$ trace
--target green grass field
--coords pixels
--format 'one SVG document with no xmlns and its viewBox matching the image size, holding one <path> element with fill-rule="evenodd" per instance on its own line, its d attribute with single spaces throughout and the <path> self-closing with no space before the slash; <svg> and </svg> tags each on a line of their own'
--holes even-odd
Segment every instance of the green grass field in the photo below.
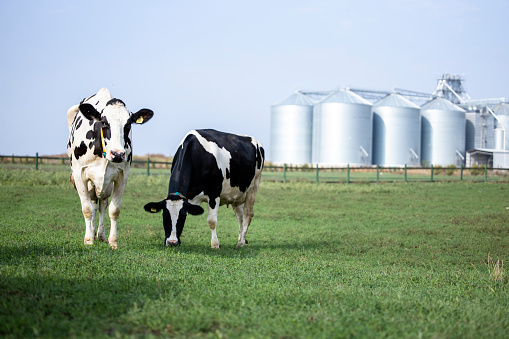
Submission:
<svg viewBox="0 0 509 339">
<path fill-rule="evenodd" d="M 232 209 L 221 207 L 217 233 L 222 246 L 219 250 L 210 249 L 210 235 L 205 216 L 188 217 L 180 248 L 163 247 L 164 235 L 161 216 L 143 212 L 145 202 L 161 200 L 166 194 L 168 176 L 132 176 L 127 187 L 119 220 L 119 250 L 111 250 L 105 242 L 88 247 L 83 244 L 84 226 L 78 195 L 68 181 L 69 171 L 53 172 L 0 169 L 0 336 L 17 338 L 38 337 L 52 338 L 95 337 L 302 338 L 382 337 L 401 338 L 506 338 L 509 332 L 509 293 L 506 263 L 509 255 L 509 185 L 489 183 L 326 184 L 262 182 L 255 207 L 255 215 L 248 234 L 249 245 L 236 250 L 238 228 Z"/>
</svg>

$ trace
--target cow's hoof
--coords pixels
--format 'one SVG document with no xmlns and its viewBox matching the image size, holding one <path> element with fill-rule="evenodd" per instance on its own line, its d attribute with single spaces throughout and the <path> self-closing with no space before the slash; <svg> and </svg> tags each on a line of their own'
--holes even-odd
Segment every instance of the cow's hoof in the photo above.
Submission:
<svg viewBox="0 0 509 339">
<path fill-rule="evenodd" d="M 244 247 L 245 244 L 241 242 L 238 242 L 236 246 L 238 248 Z"/>
<path fill-rule="evenodd" d="M 218 249 L 222 246 L 218 243 L 211 243 L 211 248 Z"/>
<path fill-rule="evenodd" d="M 109 244 L 112 249 L 117 249 L 118 247 L 117 238 L 115 237 L 110 237 L 108 240 Z"/>
<path fill-rule="evenodd" d="M 94 245 L 94 240 L 93 238 L 89 238 L 85 237 L 84 240 L 84 244 L 87 245 Z"/>
<path fill-rule="evenodd" d="M 100 241 L 105 242 L 107 241 L 106 237 L 104 233 L 100 234 L 102 233 L 98 233 L 97 235 L 97 239 Z"/>
</svg>

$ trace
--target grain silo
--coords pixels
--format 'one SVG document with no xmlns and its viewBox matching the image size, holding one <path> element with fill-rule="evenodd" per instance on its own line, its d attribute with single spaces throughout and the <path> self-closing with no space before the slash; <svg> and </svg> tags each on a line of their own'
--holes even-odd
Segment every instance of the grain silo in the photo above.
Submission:
<svg viewBox="0 0 509 339">
<path fill-rule="evenodd" d="M 397 93 L 393 93 L 386 96 L 375 103 L 372 108 L 373 114 L 373 164 L 378 164 L 382 166 L 419 166 L 420 162 L 421 124 L 420 111 L 418 106 Z"/>
<path fill-rule="evenodd" d="M 349 90 L 341 90 L 335 91 L 314 106 L 313 117 L 313 162 L 323 166 L 370 165 L 372 157 L 371 151 L 372 143 L 372 120 L 371 103 Z"/>
<path fill-rule="evenodd" d="M 508 137 L 509 129 L 509 105 L 506 103 L 500 103 L 494 110 L 494 112 L 497 117 L 495 133 L 495 148 L 503 150 L 509 150 L 509 135 Z"/>
<path fill-rule="evenodd" d="M 282 164 L 306 164 L 311 163 L 312 147 L 313 100 L 296 90 L 295 93 L 286 99 L 276 104 L 271 106 L 271 162 Z"/>
<path fill-rule="evenodd" d="M 490 149 L 494 147 L 494 127 L 495 121 L 494 117 L 490 114 L 486 108 L 482 107 L 470 107 L 469 111 L 465 112 L 466 120 L 465 150 L 468 151 L 472 149 L 480 149 L 478 148 Z"/>
<path fill-rule="evenodd" d="M 421 157 L 424 165 L 438 165 L 442 166 L 455 165 L 462 165 L 465 155 L 465 128 L 466 124 L 465 111 L 447 100 L 443 98 L 436 98 L 421 106 L 422 127 L 421 138 Z"/>
</svg>

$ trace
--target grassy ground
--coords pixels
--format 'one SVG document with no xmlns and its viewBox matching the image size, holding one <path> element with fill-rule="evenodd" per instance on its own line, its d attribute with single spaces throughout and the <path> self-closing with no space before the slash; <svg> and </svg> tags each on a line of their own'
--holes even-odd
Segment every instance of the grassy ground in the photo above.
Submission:
<svg viewBox="0 0 509 339">
<path fill-rule="evenodd" d="M 88 247 L 83 245 L 84 223 L 77 193 L 68 182 L 68 172 L 20 171 L 0 169 L 0 335 L 4 337 L 127 337 L 318 338 L 346 337 L 503 338 L 509 333 L 509 310 L 508 278 L 505 266 L 509 251 L 509 186 L 505 184 L 463 183 L 355 184 L 262 183 L 255 208 L 255 216 L 248 235 L 249 244 L 243 249 L 235 249 L 238 229 L 232 209 L 221 207 L 217 234 L 222 245 L 220 250 L 210 250 L 210 235 L 205 216 L 189 216 L 179 248 L 163 247 L 162 216 L 145 213 L 142 206 L 149 201 L 157 201 L 165 197 L 168 177 L 133 176 L 128 184 L 119 221 L 119 250 L 113 251 L 104 242 Z"/>
</svg>

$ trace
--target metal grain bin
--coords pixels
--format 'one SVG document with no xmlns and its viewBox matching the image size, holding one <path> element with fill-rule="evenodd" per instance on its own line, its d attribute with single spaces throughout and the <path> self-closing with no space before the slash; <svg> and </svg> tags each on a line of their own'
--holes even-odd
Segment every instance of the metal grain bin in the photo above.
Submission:
<svg viewBox="0 0 509 339">
<path fill-rule="evenodd" d="M 271 161 L 280 164 L 306 164 L 311 163 L 312 147 L 313 101 L 305 95 L 297 91 L 288 98 L 276 104 L 271 106 Z"/>
<path fill-rule="evenodd" d="M 466 136 L 465 147 L 466 151 L 476 148 L 492 149 L 494 145 L 494 129 L 495 119 L 486 109 L 480 108 L 474 108 L 474 110 L 466 112 Z"/>
<path fill-rule="evenodd" d="M 495 107 L 494 112 L 497 117 L 496 126 L 498 131 L 499 145 L 503 149 L 505 145 L 505 150 L 509 150 L 509 105 L 505 103 L 503 103 Z"/>
<path fill-rule="evenodd" d="M 420 162 L 421 124 L 420 111 L 418 106 L 402 96 L 394 93 L 386 96 L 375 103 L 372 108 L 373 114 L 373 164 L 378 164 L 382 166 L 419 166 Z"/>
<path fill-rule="evenodd" d="M 332 93 L 314 106 L 313 119 L 313 163 L 325 166 L 341 166 L 352 165 L 357 166 L 370 165 L 372 157 L 371 151 L 372 143 L 372 120 L 371 103 L 349 90 L 345 89 L 336 91 Z"/>
<path fill-rule="evenodd" d="M 438 165 L 442 166 L 455 165 L 459 166 L 464 162 L 465 152 L 465 129 L 466 124 L 465 111 L 447 100 L 443 98 L 436 98 L 421 106 L 422 127 L 421 138 L 421 152 L 423 164 L 430 165 Z"/>
</svg>

